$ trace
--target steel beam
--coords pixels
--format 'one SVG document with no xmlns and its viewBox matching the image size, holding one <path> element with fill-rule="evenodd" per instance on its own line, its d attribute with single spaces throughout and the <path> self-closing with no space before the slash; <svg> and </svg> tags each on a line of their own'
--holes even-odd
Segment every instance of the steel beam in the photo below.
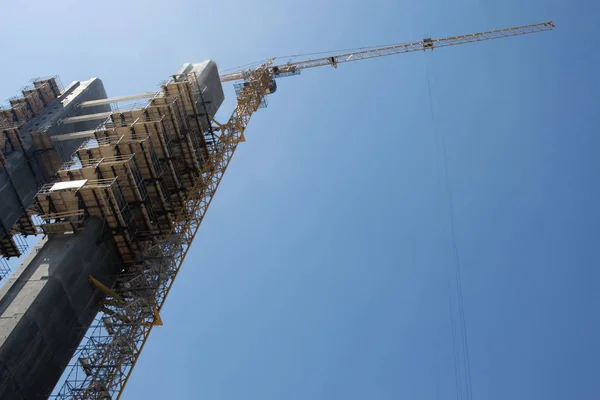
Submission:
<svg viewBox="0 0 600 400">
<path fill-rule="evenodd" d="M 151 98 L 155 96 L 157 92 L 145 92 L 147 93 L 142 93 L 134 95 L 121 96 L 97 100 L 88 101 L 80 103 L 79 106 L 81 108 L 91 107 L 96 106 L 122 102 L 140 99 Z"/>
</svg>

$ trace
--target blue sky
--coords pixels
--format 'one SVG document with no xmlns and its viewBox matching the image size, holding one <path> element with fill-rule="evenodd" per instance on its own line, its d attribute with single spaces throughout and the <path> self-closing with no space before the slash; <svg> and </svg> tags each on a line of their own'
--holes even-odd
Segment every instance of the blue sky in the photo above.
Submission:
<svg viewBox="0 0 600 400">
<path fill-rule="evenodd" d="M 558 28 L 552 32 L 343 65 L 339 69 L 321 68 L 282 81 L 268 108 L 256 114 L 218 192 L 162 314 L 165 325 L 154 330 L 122 398 L 307 400 L 356 399 L 468 399 L 455 380 L 451 315 L 458 319 L 455 263 L 449 221 L 443 154 L 445 148 L 456 243 L 458 247 L 473 399 L 598 399 L 600 388 L 596 375 L 600 348 L 598 337 L 600 202 L 600 142 L 596 126 L 599 54 L 596 50 L 600 6 L 592 2 L 466 0 L 451 2 L 438 0 L 349 2 L 309 0 L 284 4 L 276 1 L 105 1 L 88 5 L 76 1 L 32 2 L 4 5 L 2 78 L 0 92 L 7 98 L 34 76 L 58 73 L 64 83 L 98 75 L 112 96 L 151 91 L 183 63 L 213 59 L 224 69 L 273 56 L 418 40 L 554 20 Z M 228 85 L 220 118 L 225 120 L 233 107 L 233 89 Z"/>
</svg>

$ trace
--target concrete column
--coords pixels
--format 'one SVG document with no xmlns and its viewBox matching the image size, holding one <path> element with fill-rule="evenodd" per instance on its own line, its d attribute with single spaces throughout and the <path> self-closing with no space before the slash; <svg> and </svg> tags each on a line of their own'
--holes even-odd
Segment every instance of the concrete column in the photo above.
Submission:
<svg viewBox="0 0 600 400">
<path fill-rule="evenodd" d="M 51 393 L 99 309 L 103 294 L 89 284 L 88 278 L 90 274 L 108 286 L 112 286 L 113 278 L 120 268 L 118 252 L 102 220 L 98 218 L 91 218 L 86 222 L 84 230 L 69 234 L 51 234 L 33 249 L 12 277 L 0 290 L 0 398 L 13 400 L 47 398 Z"/>
</svg>

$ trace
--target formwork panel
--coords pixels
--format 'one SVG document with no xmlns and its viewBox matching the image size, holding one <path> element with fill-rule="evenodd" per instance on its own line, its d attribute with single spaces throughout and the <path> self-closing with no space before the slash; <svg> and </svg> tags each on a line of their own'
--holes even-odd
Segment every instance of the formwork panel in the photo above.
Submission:
<svg viewBox="0 0 600 400">
<path fill-rule="evenodd" d="M 46 91 L 50 93 L 52 98 L 57 98 L 61 94 L 62 90 L 61 86 L 57 78 L 58 77 L 52 77 L 46 78 L 41 79 L 41 77 L 33 81 L 34 87 L 38 88 L 42 90 L 42 92 L 46 92 Z"/>
</svg>

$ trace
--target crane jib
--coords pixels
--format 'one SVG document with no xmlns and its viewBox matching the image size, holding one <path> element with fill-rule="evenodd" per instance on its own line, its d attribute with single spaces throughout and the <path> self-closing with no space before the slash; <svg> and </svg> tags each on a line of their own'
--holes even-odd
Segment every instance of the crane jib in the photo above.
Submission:
<svg viewBox="0 0 600 400">
<path fill-rule="evenodd" d="M 336 67 L 341 63 L 350 62 L 423 50 L 432 50 L 436 48 L 502 38 L 528 34 L 552 30 L 555 26 L 554 22 L 551 21 L 542 23 L 469 34 L 437 39 L 427 38 L 417 42 L 393 45 L 367 49 L 351 53 L 338 54 L 320 58 L 296 61 L 269 67 L 275 78 L 298 75 L 302 69 L 313 68 L 323 66 L 331 66 Z M 247 75 L 248 71 L 239 71 L 230 74 L 226 74 L 219 76 L 222 82 L 241 80 Z"/>
</svg>

